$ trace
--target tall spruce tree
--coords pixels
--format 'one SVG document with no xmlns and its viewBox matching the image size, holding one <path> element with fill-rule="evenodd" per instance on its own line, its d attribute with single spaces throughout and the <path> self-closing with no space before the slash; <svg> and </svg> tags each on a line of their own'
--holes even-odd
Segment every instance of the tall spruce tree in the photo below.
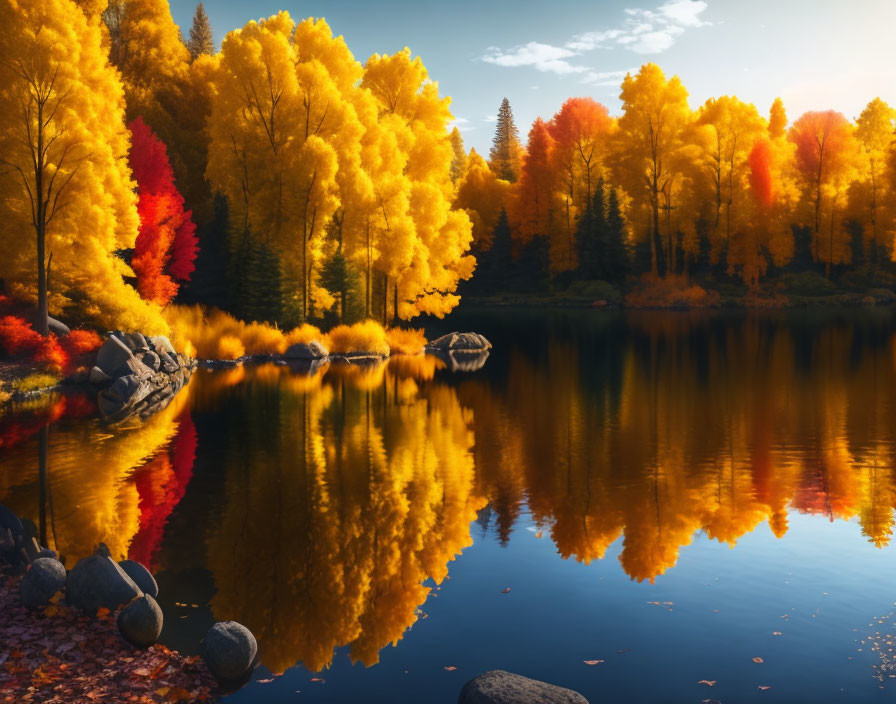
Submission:
<svg viewBox="0 0 896 704">
<path fill-rule="evenodd" d="M 629 273 L 631 268 L 631 253 L 625 230 L 625 223 L 621 210 L 617 189 L 614 187 L 610 189 L 605 220 L 604 263 L 603 278 L 613 283 L 621 283 Z M 601 181 L 601 189 L 603 185 Z"/>
<path fill-rule="evenodd" d="M 213 36 L 209 20 L 204 8 L 203 2 L 199 2 L 196 8 L 191 28 L 189 34 L 189 40 L 185 43 L 194 61 L 199 56 L 204 54 L 212 56 L 215 52 Z"/>
<path fill-rule="evenodd" d="M 516 181 L 520 173 L 523 149 L 519 137 L 519 132 L 515 124 L 509 101 L 505 96 L 498 111 L 496 130 L 489 156 L 489 164 L 491 169 L 499 178 L 512 182 Z"/>
<path fill-rule="evenodd" d="M 467 155 L 461 133 L 455 126 L 449 136 L 454 155 L 450 169 L 451 181 L 456 183 L 463 175 L 466 169 L 467 161 Z"/>
<path fill-rule="evenodd" d="M 320 272 L 320 284 L 332 295 L 337 299 L 332 314 L 336 322 L 356 322 L 363 313 L 363 298 L 361 294 L 360 276 L 352 267 L 344 255 L 341 244 L 334 253 L 325 260 Z"/>
<path fill-rule="evenodd" d="M 580 277 L 587 280 L 606 278 L 606 269 L 607 243 L 608 239 L 604 179 L 600 178 L 598 182 L 591 202 L 578 222 L 576 237 L 579 265 L 578 272 Z"/>
</svg>

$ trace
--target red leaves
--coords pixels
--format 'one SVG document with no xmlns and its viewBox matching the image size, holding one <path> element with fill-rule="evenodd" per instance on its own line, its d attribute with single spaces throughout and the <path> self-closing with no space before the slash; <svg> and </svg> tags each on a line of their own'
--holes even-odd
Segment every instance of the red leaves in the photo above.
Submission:
<svg viewBox="0 0 896 704">
<path fill-rule="evenodd" d="M 769 141 L 761 138 L 754 146 L 748 158 L 748 163 L 750 170 L 750 183 L 756 202 L 765 208 L 770 207 L 774 201 L 773 181 L 771 171 L 772 153 Z"/>
<path fill-rule="evenodd" d="M 211 701 L 214 684 L 211 676 L 195 658 L 183 657 L 162 646 L 155 645 L 144 651 L 137 651 L 123 641 L 117 633 L 113 615 L 106 614 L 94 619 L 83 618 L 71 609 L 53 607 L 29 613 L 18 597 L 18 579 L 0 579 L 0 611 L 4 616 L 0 621 L 0 642 L 17 646 L 0 654 L 0 702 L 118 702 L 165 703 Z"/>
<path fill-rule="evenodd" d="M 83 355 L 98 348 L 101 344 L 100 336 L 93 331 L 77 330 L 60 339 L 54 334 L 45 337 L 33 329 L 32 325 L 23 318 L 11 315 L 0 318 L 0 350 L 12 357 L 24 357 L 58 372 L 70 373 Z"/>
<path fill-rule="evenodd" d="M 194 264 L 198 251 L 195 226 L 191 219 L 192 211 L 184 211 L 184 200 L 175 185 L 174 177 L 165 146 L 139 117 L 129 125 L 132 135 L 132 144 L 129 156 L 129 163 L 138 185 L 140 226 L 131 265 L 137 276 L 137 286 L 142 298 L 164 305 L 176 295 L 179 281 L 188 281 L 195 268 Z"/>
</svg>

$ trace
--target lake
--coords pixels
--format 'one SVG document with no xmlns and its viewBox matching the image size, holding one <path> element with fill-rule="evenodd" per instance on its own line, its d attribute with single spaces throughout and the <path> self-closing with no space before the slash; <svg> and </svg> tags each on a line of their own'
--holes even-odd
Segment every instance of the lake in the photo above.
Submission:
<svg viewBox="0 0 896 704">
<path fill-rule="evenodd" d="M 896 501 L 896 311 L 888 308 L 814 312 L 661 312 L 469 310 L 427 327 L 431 336 L 454 329 L 482 332 L 495 346 L 480 370 L 453 371 L 435 357 L 396 357 L 377 369 L 332 364 L 309 376 L 276 363 L 197 373 L 171 406 L 145 422 L 109 427 L 92 418 L 91 404 L 73 396 L 0 418 L 0 501 L 32 520 L 70 565 L 104 540 L 116 556 L 141 560 L 157 573 L 166 620 L 163 642 L 191 654 L 214 620 L 236 619 L 250 628 L 259 641 L 261 664 L 249 686 L 226 698 L 227 702 L 455 702 L 462 683 L 484 670 L 502 668 L 575 689 L 596 702 L 747 702 L 890 701 L 896 691 L 896 564 L 892 539 Z M 46 478 L 38 473 L 40 427 L 49 425 Z"/>
</svg>

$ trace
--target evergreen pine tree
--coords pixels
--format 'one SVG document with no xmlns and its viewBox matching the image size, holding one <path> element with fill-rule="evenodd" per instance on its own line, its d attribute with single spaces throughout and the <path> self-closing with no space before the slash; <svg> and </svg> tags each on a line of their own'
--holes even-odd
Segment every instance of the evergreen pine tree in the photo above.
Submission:
<svg viewBox="0 0 896 704">
<path fill-rule="evenodd" d="M 522 246 L 512 268 L 512 289 L 522 292 L 541 293 L 546 293 L 550 286 L 550 272 L 549 268 L 550 244 L 546 236 L 536 235 Z"/>
<path fill-rule="evenodd" d="M 213 55 L 215 51 L 213 36 L 209 20 L 205 12 L 203 3 L 199 2 L 196 8 L 191 28 L 189 34 L 189 40 L 185 43 L 194 61 L 199 56 L 204 54 Z"/>
<path fill-rule="evenodd" d="M 196 268 L 189 282 L 182 283 L 176 301 L 187 304 L 199 304 L 216 307 L 225 310 L 231 310 L 230 292 L 227 279 L 228 269 L 227 243 L 229 228 L 229 207 L 225 196 L 218 194 L 214 198 L 212 220 L 199 227 L 198 237 L 200 246 L 195 264 Z"/>
<path fill-rule="evenodd" d="M 500 178 L 512 182 L 516 181 L 520 172 L 523 149 L 519 137 L 519 132 L 515 124 L 509 101 L 505 96 L 498 111 L 496 130 L 489 158 L 489 164 L 492 171 Z"/>
<path fill-rule="evenodd" d="M 602 279 L 606 277 L 607 235 L 607 227 L 604 179 L 600 178 L 596 187 L 592 201 L 580 219 L 577 226 L 576 241 L 578 252 L 580 277 L 586 280 Z"/>
<path fill-rule="evenodd" d="M 631 268 L 631 257 L 629 245 L 626 236 L 624 219 L 622 215 L 617 191 L 615 187 L 610 190 L 605 221 L 604 262 L 603 279 L 615 283 L 621 283 L 630 272 Z M 600 185 L 601 198 L 603 198 L 603 184 L 601 180 Z"/>
<path fill-rule="evenodd" d="M 450 134 L 450 139 L 454 155 L 450 169 L 450 175 L 453 183 L 462 177 L 466 168 L 467 157 L 462 136 L 457 127 L 455 127 Z"/>
<path fill-rule="evenodd" d="M 360 276 L 351 266 L 344 255 L 341 246 L 330 257 L 325 260 L 320 272 L 319 283 L 337 299 L 332 315 L 336 318 L 336 322 L 355 322 L 363 311 L 363 301 L 361 293 Z"/>
</svg>

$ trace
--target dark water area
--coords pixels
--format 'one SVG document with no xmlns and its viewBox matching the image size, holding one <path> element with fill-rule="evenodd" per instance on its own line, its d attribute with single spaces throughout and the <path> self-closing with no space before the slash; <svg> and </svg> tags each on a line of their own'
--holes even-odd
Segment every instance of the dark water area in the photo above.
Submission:
<svg viewBox="0 0 896 704">
<path fill-rule="evenodd" d="M 275 364 L 198 373 L 169 408 L 145 422 L 106 427 L 73 400 L 0 417 L 0 501 L 42 526 L 49 542 L 73 564 L 102 539 L 116 556 L 142 560 L 157 573 L 166 620 L 163 642 L 191 654 L 214 620 L 234 619 L 250 627 L 259 641 L 261 665 L 249 686 L 227 698 L 228 702 L 455 702 L 462 683 L 485 669 L 502 668 L 576 689 L 594 702 L 857 702 L 890 700 L 896 690 L 896 564 L 891 543 L 896 503 L 896 311 L 871 310 L 704 313 L 576 311 L 465 311 L 432 325 L 429 333 L 475 329 L 495 346 L 481 370 L 455 373 L 434 357 L 397 357 L 380 367 L 363 369 L 334 364 L 310 376 Z M 39 475 L 39 426 L 50 422 L 46 477 Z"/>
</svg>

